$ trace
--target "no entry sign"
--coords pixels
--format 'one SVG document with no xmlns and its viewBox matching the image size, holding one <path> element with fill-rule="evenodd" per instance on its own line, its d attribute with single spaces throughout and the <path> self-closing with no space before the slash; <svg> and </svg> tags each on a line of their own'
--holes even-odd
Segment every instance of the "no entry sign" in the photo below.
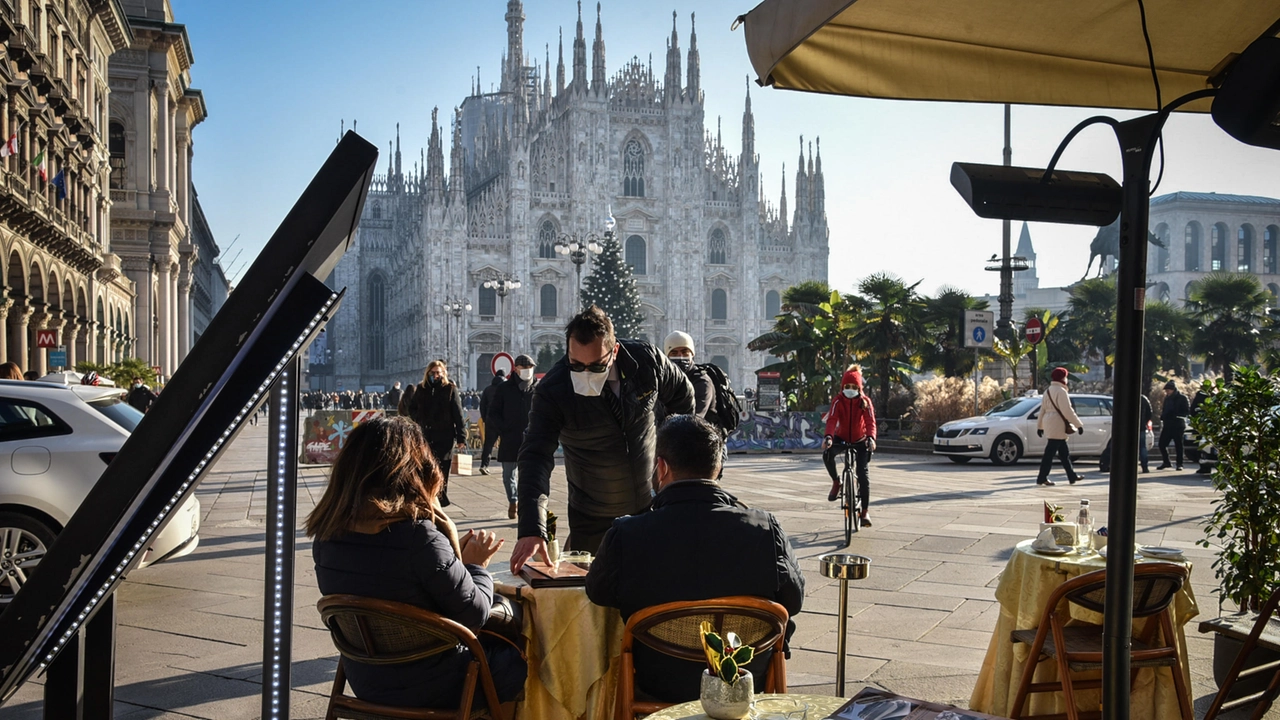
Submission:
<svg viewBox="0 0 1280 720">
<path fill-rule="evenodd" d="M 510 377 L 514 366 L 514 359 L 508 352 L 499 352 L 493 356 L 491 363 L 491 371 L 495 376 L 499 370 L 503 371 L 505 377 Z"/>
<path fill-rule="evenodd" d="M 1043 338 L 1043 324 L 1041 320 L 1033 317 L 1027 320 L 1025 331 L 1025 336 L 1027 341 L 1033 344 L 1038 344 Z"/>
</svg>

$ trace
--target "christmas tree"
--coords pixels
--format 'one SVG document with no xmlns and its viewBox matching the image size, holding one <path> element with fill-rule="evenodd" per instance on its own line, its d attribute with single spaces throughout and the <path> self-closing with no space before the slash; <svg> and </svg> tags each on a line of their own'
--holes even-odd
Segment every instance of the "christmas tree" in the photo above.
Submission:
<svg viewBox="0 0 1280 720">
<path fill-rule="evenodd" d="M 582 297 L 583 307 L 594 304 L 606 312 L 612 320 L 616 336 L 624 338 L 638 338 L 642 332 L 644 318 L 640 311 L 640 297 L 629 265 L 624 261 L 620 244 L 612 233 L 607 233 L 601 245 L 603 251 L 595 259 L 591 274 L 585 279 Z"/>
</svg>

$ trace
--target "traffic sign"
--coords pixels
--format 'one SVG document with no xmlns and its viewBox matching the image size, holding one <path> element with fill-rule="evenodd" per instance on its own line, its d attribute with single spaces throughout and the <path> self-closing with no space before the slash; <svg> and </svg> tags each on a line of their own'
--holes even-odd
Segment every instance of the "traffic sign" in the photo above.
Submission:
<svg viewBox="0 0 1280 720">
<path fill-rule="evenodd" d="M 59 345 L 57 337 L 58 333 L 56 330 L 37 330 L 37 348 L 55 348 Z"/>
<path fill-rule="evenodd" d="M 993 348 L 993 335 L 994 313 L 987 311 L 965 311 L 964 347 L 983 348 Z"/>
<path fill-rule="evenodd" d="M 503 370 L 505 377 L 510 377 L 514 368 L 514 359 L 508 352 L 499 352 L 492 357 L 491 364 L 491 372 L 496 376 L 499 370 Z"/>
<path fill-rule="evenodd" d="M 1034 344 L 1038 344 L 1043 338 L 1043 322 L 1037 318 L 1031 317 L 1027 322 L 1025 328 L 1025 336 L 1028 342 Z"/>
<path fill-rule="evenodd" d="M 50 367 L 57 368 L 66 368 L 67 364 L 67 354 L 65 350 L 54 350 L 49 353 L 48 363 Z"/>
</svg>

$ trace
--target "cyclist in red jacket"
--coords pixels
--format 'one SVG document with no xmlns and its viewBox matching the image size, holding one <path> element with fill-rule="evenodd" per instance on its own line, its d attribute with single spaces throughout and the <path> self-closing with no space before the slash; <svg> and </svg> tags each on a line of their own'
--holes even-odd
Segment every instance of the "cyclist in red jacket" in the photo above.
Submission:
<svg viewBox="0 0 1280 720">
<path fill-rule="evenodd" d="M 869 506 L 869 488 L 868 467 L 871 456 L 876 447 L 875 439 L 877 432 L 875 412 L 871 399 L 863 391 L 863 380 L 859 365 L 851 365 L 842 376 L 842 392 L 833 398 L 828 414 L 824 444 L 823 461 L 834 483 L 827 499 L 834 502 L 840 495 L 841 487 L 839 473 L 836 466 L 836 457 L 842 455 L 845 445 L 853 447 L 856 465 L 855 470 L 861 507 L 860 526 L 871 527 L 868 510 Z"/>
</svg>

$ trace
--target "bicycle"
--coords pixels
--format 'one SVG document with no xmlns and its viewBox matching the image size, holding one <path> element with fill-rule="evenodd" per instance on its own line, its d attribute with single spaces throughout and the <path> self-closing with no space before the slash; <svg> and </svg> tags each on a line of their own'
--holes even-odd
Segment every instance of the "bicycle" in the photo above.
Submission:
<svg viewBox="0 0 1280 720">
<path fill-rule="evenodd" d="M 841 443 L 844 459 L 844 463 L 841 478 L 841 507 L 844 513 L 844 543 L 847 547 L 851 542 L 852 534 L 859 531 L 861 511 L 861 501 L 858 494 L 854 470 L 854 445 Z"/>
</svg>

